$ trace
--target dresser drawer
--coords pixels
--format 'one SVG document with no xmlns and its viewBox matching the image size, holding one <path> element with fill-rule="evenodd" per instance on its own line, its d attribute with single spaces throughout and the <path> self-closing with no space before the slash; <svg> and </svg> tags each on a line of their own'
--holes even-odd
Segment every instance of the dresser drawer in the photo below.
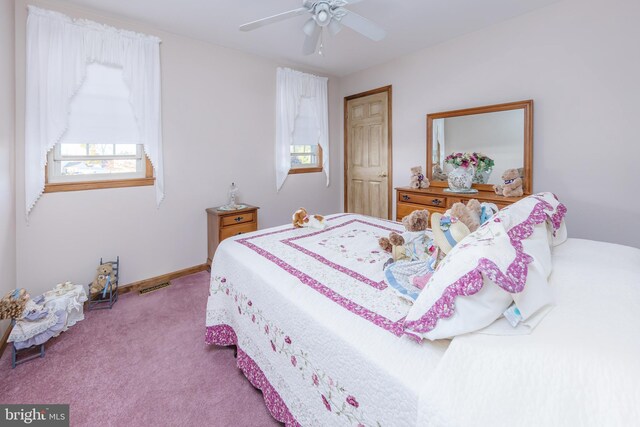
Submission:
<svg viewBox="0 0 640 427">
<path fill-rule="evenodd" d="M 247 223 L 225 227 L 220 228 L 220 241 L 230 237 L 250 232 L 257 230 L 257 222 L 251 222 Z"/>
<path fill-rule="evenodd" d="M 397 203 L 396 210 L 397 210 L 396 215 L 397 219 L 400 220 L 405 216 L 409 215 L 412 212 L 416 210 L 421 210 L 425 209 L 425 206 L 420 205 L 416 205 L 405 203 Z"/>
<path fill-rule="evenodd" d="M 448 197 L 447 200 L 447 206 L 448 208 L 452 207 L 455 203 L 462 202 L 466 204 L 466 200 L 464 200 L 460 198 L 456 198 Z"/>
<path fill-rule="evenodd" d="M 254 212 L 246 212 L 241 214 L 235 215 L 231 215 L 222 217 L 222 226 L 225 227 L 243 223 L 250 222 L 254 221 Z"/>
<path fill-rule="evenodd" d="M 416 210 L 424 210 L 425 208 L 424 206 L 399 203 L 397 205 L 397 212 L 396 221 L 400 222 L 404 216 L 408 215 L 412 212 Z M 438 213 L 443 214 L 446 212 L 446 208 L 429 207 L 425 209 L 427 209 L 429 213 L 429 223 L 428 227 L 431 228 L 431 217 L 434 213 Z"/>
<path fill-rule="evenodd" d="M 446 207 L 447 199 L 444 197 L 435 196 L 431 195 L 410 193 L 399 191 L 398 194 L 398 202 L 403 203 L 417 204 L 419 205 L 439 207 Z"/>
<path fill-rule="evenodd" d="M 427 207 L 420 205 L 416 205 L 404 203 L 398 203 L 396 207 L 396 220 L 401 221 L 403 217 L 407 216 L 412 212 L 417 210 L 421 210 L 428 209 L 430 216 L 435 212 L 444 213 L 446 210 L 446 208 L 431 207 Z"/>
</svg>

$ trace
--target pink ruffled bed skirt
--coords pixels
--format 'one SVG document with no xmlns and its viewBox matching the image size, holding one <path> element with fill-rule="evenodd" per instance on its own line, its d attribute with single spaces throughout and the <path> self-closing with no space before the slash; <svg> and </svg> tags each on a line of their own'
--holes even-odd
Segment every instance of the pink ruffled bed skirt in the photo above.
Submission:
<svg viewBox="0 0 640 427">
<path fill-rule="evenodd" d="M 226 346 L 237 345 L 237 366 L 244 374 L 253 386 L 261 391 L 267 408 L 272 416 L 278 421 L 284 423 L 286 427 L 300 427 L 300 425 L 292 415 L 279 394 L 270 383 L 257 363 L 242 350 L 237 344 L 237 336 L 234 330 L 231 326 L 224 324 L 211 326 L 206 328 L 205 342 L 210 345 Z"/>
</svg>

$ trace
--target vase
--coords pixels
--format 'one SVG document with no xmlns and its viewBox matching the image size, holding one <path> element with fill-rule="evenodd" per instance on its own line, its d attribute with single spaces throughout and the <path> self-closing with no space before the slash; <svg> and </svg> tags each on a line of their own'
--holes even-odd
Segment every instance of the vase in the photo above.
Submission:
<svg viewBox="0 0 640 427">
<path fill-rule="evenodd" d="M 475 170 L 472 166 L 466 167 L 468 168 L 460 167 L 456 168 L 448 174 L 448 179 L 449 189 L 453 191 L 460 192 L 469 191 L 471 188 L 474 181 Z"/>
<path fill-rule="evenodd" d="M 484 171 L 480 171 L 476 170 L 476 171 L 473 178 L 473 183 L 480 184 L 487 184 L 489 180 L 489 178 L 492 172 L 492 168 Z"/>
</svg>

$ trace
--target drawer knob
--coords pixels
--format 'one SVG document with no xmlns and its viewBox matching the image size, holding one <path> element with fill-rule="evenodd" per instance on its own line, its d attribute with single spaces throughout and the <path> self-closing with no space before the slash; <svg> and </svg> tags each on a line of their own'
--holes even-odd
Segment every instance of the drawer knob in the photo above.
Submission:
<svg viewBox="0 0 640 427">
<path fill-rule="evenodd" d="M 233 219 L 237 222 L 239 222 L 243 220 L 243 217 L 241 216 L 239 216 Z"/>
<path fill-rule="evenodd" d="M 433 199 L 432 202 L 434 205 L 440 205 L 442 202 L 442 200 L 438 199 Z"/>
<path fill-rule="evenodd" d="M 411 199 L 410 198 L 408 195 L 407 195 L 402 195 L 402 199 L 406 201 Z"/>
</svg>

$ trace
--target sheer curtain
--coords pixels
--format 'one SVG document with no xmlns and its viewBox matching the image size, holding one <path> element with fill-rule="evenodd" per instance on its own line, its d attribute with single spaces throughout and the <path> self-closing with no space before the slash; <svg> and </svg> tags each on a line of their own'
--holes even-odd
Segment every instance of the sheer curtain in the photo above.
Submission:
<svg viewBox="0 0 640 427">
<path fill-rule="evenodd" d="M 130 101 L 130 92 L 124 81 L 121 68 L 92 63 L 88 65 L 84 82 L 72 99 L 69 105 L 68 128 L 64 135 L 60 140 L 59 144 L 141 144 L 140 134 Z"/>
<path fill-rule="evenodd" d="M 300 111 L 300 106 L 303 99 L 308 103 L 307 107 L 314 112 L 318 134 L 318 143 L 323 151 L 323 170 L 326 175 L 326 185 L 329 186 L 329 158 L 328 111 L 327 78 L 311 75 L 287 68 L 278 68 L 276 90 L 277 94 L 276 105 L 276 185 L 279 192 L 291 168 L 291 155 L 290 148 L 293 142 L 296 119 Z"/>
<path fill-rule="evenodd" d="M 140 140 L 154 168 L 156 181 L 156 199 L 158 206 L 164 197 L 161 119 L 160 55 L 160 39 L 154 37 L 114 28 L 86 20 L 74 20 L 60 13 L 29 6 L 27 25 L 27 58 L 25 133 L 25 176 L 26 212 L 29 213 L 44 190 L 47 154 L 65 135 L 69 126 L 70 102 L 84 82 L 89 63 L 98 63 L 122 69 L 122 77 L 129 90 L 129 101 L 133 110 Z"/>
</svg>

